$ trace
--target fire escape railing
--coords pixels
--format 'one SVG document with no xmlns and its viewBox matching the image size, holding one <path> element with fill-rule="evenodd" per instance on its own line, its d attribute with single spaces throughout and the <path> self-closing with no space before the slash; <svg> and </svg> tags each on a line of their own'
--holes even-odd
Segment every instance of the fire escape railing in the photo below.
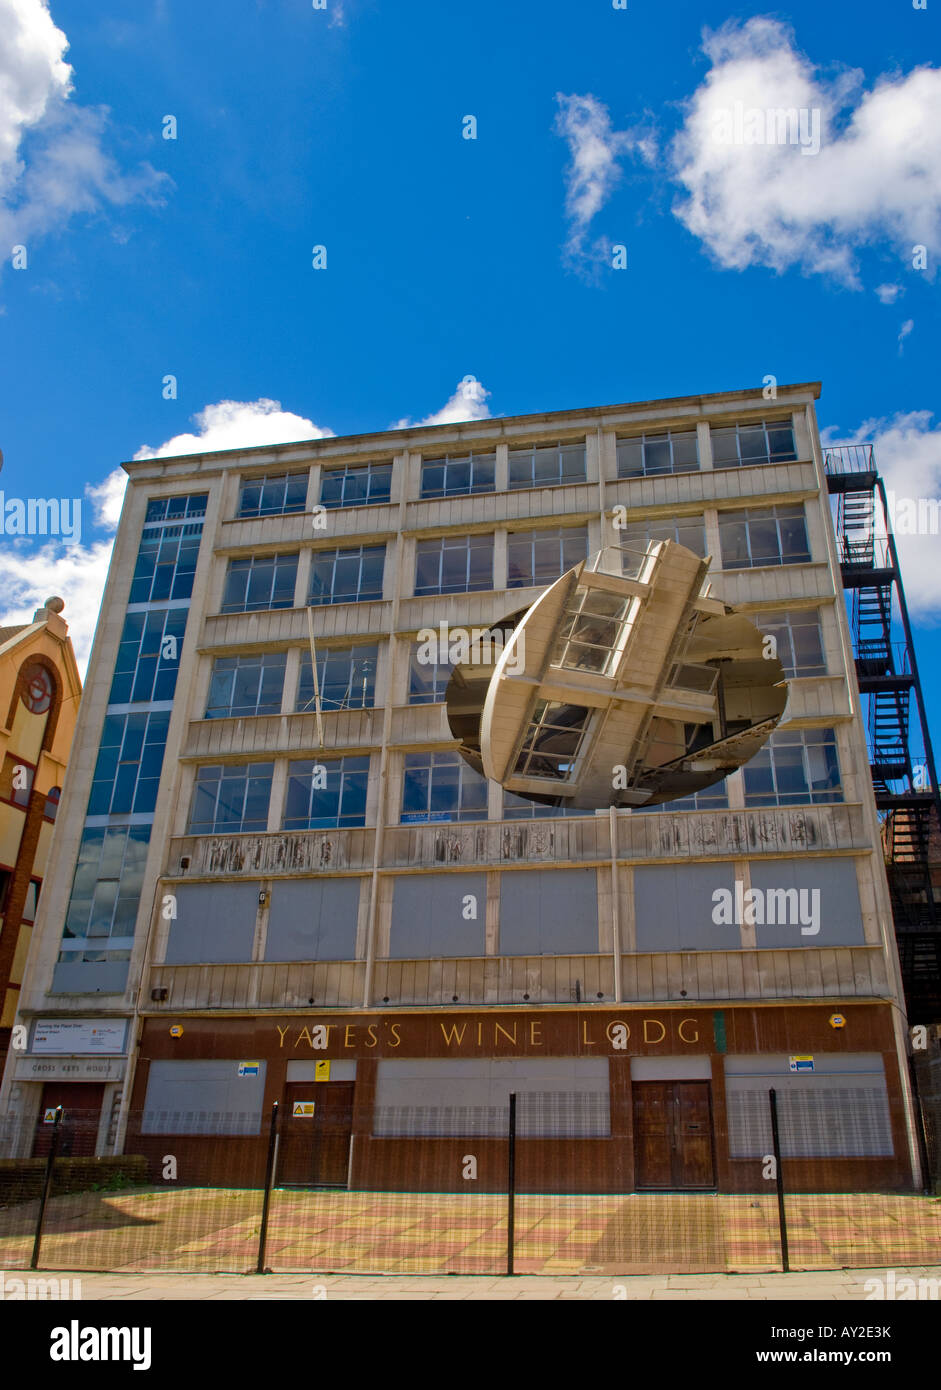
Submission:
<svg viewBox="0 0 941 1390">
<path fill-rule="evenodd" d="M 866 714 L 871 771 L 877 808 L 882 820 L 887 871 L 909 1020 L 920 1023 L 941 1022 L 941 798 L 899 563 L 883 481 L 878 474 L 871 444 L 828 447 L 823 456 L 829 492 L 836 500 L 835 528 L 843 586 L 847 597 L 857 677 Z M 938 861 L 937 883 L 933 871 L 933 859 Z"/>
</svg>

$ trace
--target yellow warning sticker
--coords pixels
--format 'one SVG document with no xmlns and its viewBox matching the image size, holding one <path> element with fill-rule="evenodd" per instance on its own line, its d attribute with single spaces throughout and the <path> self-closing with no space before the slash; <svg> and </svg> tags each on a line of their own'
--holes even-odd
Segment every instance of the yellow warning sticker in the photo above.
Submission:
<svg viewBox="0 0 941 1390">
<path fill-rule="evenodd" d="M 330 1060 L 319 1060 L 315 1062 L 315 1081 L 329 1081 L 330 1077 Z"/>
<path fill-rule="evenodd" d="M 315 1101 L 297 1101 L 293 1103 L 292 1117 L 297 1118 L 313 1118 L 315 1109 Z"/>
</svg>

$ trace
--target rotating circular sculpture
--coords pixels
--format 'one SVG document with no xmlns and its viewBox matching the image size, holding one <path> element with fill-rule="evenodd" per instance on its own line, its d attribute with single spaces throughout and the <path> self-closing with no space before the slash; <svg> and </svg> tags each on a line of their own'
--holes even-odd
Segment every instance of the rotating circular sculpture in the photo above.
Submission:
<svg viewBox="0 0 941 1390">
<path fill-rule="evenodd" d="M 582 810 L 653 805 L 686 797 L 723 779 L 756 755 L 781 719 L 788 697 L 782 665 L 750 618 L 708 594 L 709 561 L 673 541 L 651 543 L 644 552 L 610 546 L 566 572 L 528 607 L 506 616 L 487 630 L 475 630 L 451 677 L 446 696 L 449 725 L 468 764 L 509 791 L 530 801 Z"/>
</svg>

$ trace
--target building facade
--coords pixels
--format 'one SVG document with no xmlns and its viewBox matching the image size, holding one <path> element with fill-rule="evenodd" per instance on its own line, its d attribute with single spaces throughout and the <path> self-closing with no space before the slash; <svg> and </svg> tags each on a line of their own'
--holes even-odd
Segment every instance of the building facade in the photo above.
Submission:
<svg viewBox="0 0 941 1390">
<path fill-rule="evenodd" d="M 908 1078 L 906 1029 L 878 823 L 810 384 L 683 398 L 133 462 L 80 717 L 74 763 L 18 1014 L 28 1045 L 5 1069 L 2 1102 L 17 1119 L 19 1152 L 37 1144 L 36 1121 L 51 1104 L 73 1105 L 94 1151 L 183 1155 L 188 1175 L 212 1180 L 222 1151 L 258 1181 L 271 1102 L 285 1113 L 284 1181 L 466 1191 L 467 1134 L 477 1136 L 479 1186 L 500 1186 L 507 1097 L 516 1092 L 527 1186 L 554 1190 L 758 1189 L 771 1142 L 767 1091 L 776 1089 L 792 1182 L 821 1190 L 910 1189 L 921 1180 Z M 471 632 L 530 605 L 566 569 L 607 544 L 641 549 L 664 538 L 712 558 L 712 595 L 743 610 L 765 634 L 790 679 L 787 711 L 769 742 L 741 771 L 694 797 L 646 811 L 574 812 L 524 801 L 483 778 L 461 758 L 443 704 L 451 667 L 419 659 L 422 629 Z M 289 1138 L 306 1121 L 325 1134 L 316 1171 Z"/>
<path fill-rule="evenodd" d="M 4 722 L 0 729 L 0 1034 L 0 1061 L 6 1056 L 19 1003 L 19 997 L 40 895 L 49 867 L 50 848 L 81 694 L 81 684 L 60 598 L 52 598 L 34 614 L 32 623 L 0 628 L 0 706 Z"/>
</svg>

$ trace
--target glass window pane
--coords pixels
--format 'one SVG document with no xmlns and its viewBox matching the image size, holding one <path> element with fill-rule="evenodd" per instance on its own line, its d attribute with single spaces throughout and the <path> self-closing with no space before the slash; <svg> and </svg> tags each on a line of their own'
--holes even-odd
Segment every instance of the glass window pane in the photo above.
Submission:
<svg viewBox="0 0 941 1390">
<path fill-rule="evenodd" d="M 750 520 L 748 528 L 753 564 L 759 565 L 763 562 L 778 562 L 780 557 L 778 529 L 774 520 L 754 518 Z"/>
<path fill-rule="evenodd" d="M 618 441 L 616 448 L 618 477 L 640 476 L 643 472 L 643 439 L 625 439 Z"/>
<path fill-rule="evenodd" d="M 647 437 L 645 441 L 644 455 L 645 459 L 645 471 L 649 474 L 668 472 L 671 470 L 671 453 L 669 441 L 666 436 L 660 437 Z"/>
<path fill-rule="evenodd" d="M 737 431 L 734 427 L 730 429 L 714 429 L 711 434 L 712 449 L 714 465 L 718 467 L 734 465 L 739 462 L 737 435 Z"/>
<path fill-rule="evenodd" d="M 674 470 L 685 471 L 698 469 L 698 461 L 697 436 L 695 431 L 676 433 L 672 437 Z"/>
</svg>

